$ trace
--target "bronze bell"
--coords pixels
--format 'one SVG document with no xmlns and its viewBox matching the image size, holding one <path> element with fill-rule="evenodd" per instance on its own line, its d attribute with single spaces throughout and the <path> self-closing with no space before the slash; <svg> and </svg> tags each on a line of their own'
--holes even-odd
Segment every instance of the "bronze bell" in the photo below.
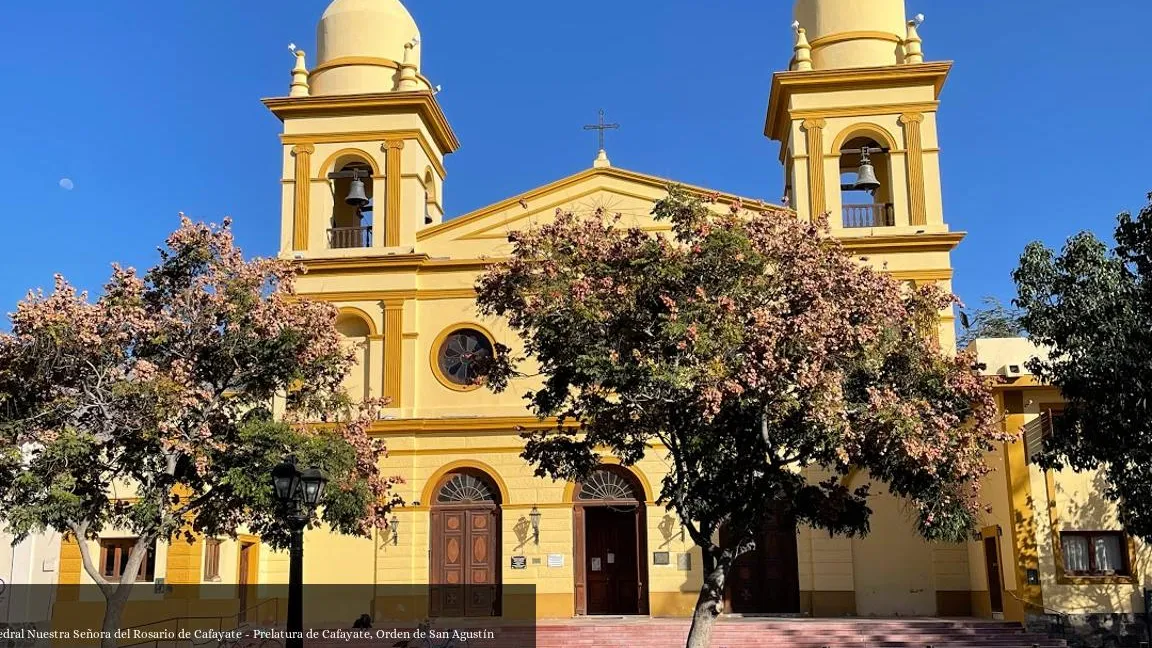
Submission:
<svg viewBox="0 0 1152 648">
<path fill-rule="evenodd" d="M 366 207 L 370 201 L 366 195 L 364 183 L 357 177 L 352 180 L 349 193 L 345 200 L 346 204 L 360 208 Z"/>
<path fill-rule="evenodd" d="M 881 185 L 876 176 L 874 168 L 870 160 L 868 150 L 864 148 L 861 152 L 861 162 L 858 171 L 857 179 L 853 186 L 855 190 L 872 191 L 877 190 Z"/>
</svg>

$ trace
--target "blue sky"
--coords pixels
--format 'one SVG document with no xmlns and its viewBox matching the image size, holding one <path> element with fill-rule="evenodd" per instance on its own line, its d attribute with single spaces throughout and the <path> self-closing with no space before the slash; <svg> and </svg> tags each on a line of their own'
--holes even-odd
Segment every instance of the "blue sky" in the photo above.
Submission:
<svg viewBox="0 0 1152 648">
<path fill-rule="evenodd" d="M 56 0 L 46 3 L 5 3 L 0 9 L 0 38 L 6 59 L 0 96 L 0 310 L 7 313 L 30 287 L 50 286 L 52 274 L 60 271 L 80 286 L 98 290 L 113 260 L 146 267 L 181 210 L 202 221 L 233 215 L 241 244 L 250 254 L 275 254 L 279 213 L 279 123 L 258 100 L 287 93 L 292 58 L 285 47 L 292 40 L 313 54 L 315 26 L 325 0 L 151 1 Z M 423 32 L 424 73 L 445 88 L 439 98 L 463 145 L 447 162 L 446 209 L 454 216 L 588 167 L 595 153 L 595 136 L 582 130 L 601 107 L 624 128 L 608 135 L 614 165 L 776 202 L 782 192 L 776 145 L 761 135 L 771 74 L 790 59 L 790 1 L 770 0 L 584 2 L 407 0 Z M 1009 274 L 1026 242 L 1039 238 L 1056 245 L 1082 228 L 1108 234 L 1118 211 L 1139 209 L 1152 185 L 1147 151 L 1152 150 L 1152 85 L 1147 82 L 1152 54 L 1152 4 L 1144 0 L 1109 0 L 1097 3 L 1027 0 L 909 0 L 908 12 L 928 15 L 922 31 L 927 59 L 956 61 L 940 110 L 946 221 L 970 234 L 954 255 L 957 293 L 970 303 L 987 294 L 1012 296 Z M 59 187 L 62 177 L 75 183 L 71 191 Z"/>
</svg>

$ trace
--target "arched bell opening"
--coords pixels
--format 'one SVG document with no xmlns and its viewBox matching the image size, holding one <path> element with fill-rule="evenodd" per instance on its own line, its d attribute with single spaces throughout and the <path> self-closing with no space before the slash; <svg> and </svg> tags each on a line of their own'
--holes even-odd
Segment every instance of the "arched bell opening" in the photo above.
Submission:
<svg viewBox="0 0 1152 648">
<path fill-rule="evenodd" d="M 429 225 L 434 224 L 436 219 L 432 212 L 433 208 L 437 201 L 435 183 L 434 177 L 431 168 L 426 169 L 423 181 L 424 195 L 424 210 L 423 225 Z"/>
<path fill-rule="evenodd" d="M 372 246 L 372 222 L 374 186 L 372 167 L 364 161 L 353 160 L 338 167 L 337 171 L 328 175 L 332 189 L 333 204 L 329 237 L 329 245 L 331 249 L 367 248 Z"/>
<path fill-rule="evenodd" d="M 848 139 L 840 150 L 839 167 L 841 183 L 842 224 L 844 228 L 862 228 L 889 227 L 895 225 L 895 214 L 890 149 L 867 136 L 859 136 Z"/>
</svg>

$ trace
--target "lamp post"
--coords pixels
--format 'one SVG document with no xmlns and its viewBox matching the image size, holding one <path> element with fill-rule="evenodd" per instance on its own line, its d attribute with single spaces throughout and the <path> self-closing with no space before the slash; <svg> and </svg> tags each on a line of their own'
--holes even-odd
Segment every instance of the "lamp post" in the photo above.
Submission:
<svg viewBox="0 0 1152 648">
<path fill-rule="evenodd" d="M 534 541 L 535 545 L 539 545 L 540 539 L 540 521 L 542 516 L 538 508 L 534 505 L 529 515 L 530 519 L 530 523 L 533 531 Z"/>
<path fill-rule="evenodd" d="M 295 457 L 289 456 L 272 470 L 272 479 L 276 495 L 280 503 L 291 532 L 289 581 L 286 648 L 303 648 L 303 612 L 302 599 L 303 571 L 303 531 L 312 512 L 322 499 L 327 479 L 318 468 L 312 467 L 303 471 L 297 470 Z"/>
</svg>

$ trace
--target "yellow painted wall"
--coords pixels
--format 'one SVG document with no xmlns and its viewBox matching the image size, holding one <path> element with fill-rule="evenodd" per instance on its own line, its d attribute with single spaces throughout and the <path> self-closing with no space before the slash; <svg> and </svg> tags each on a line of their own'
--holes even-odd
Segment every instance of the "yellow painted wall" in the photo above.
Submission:
<svg viewBox="0 0 1152 648">
<path fill-rule="evenodd" d="M 869 504 L 872 509 L 871 526 L 878 532 L 851 540 L 857 613 L 861 616 L 932 616 L 936 611 L 933 552 L 930 545 L 918 537 L 912 522 L 914 513 L 908 510 L 905 502 L 889 494 L 879 484 L 874 484 Z M 860 478 L 863 484 L 868 479 L 866 474 Z"/>
</svg>

